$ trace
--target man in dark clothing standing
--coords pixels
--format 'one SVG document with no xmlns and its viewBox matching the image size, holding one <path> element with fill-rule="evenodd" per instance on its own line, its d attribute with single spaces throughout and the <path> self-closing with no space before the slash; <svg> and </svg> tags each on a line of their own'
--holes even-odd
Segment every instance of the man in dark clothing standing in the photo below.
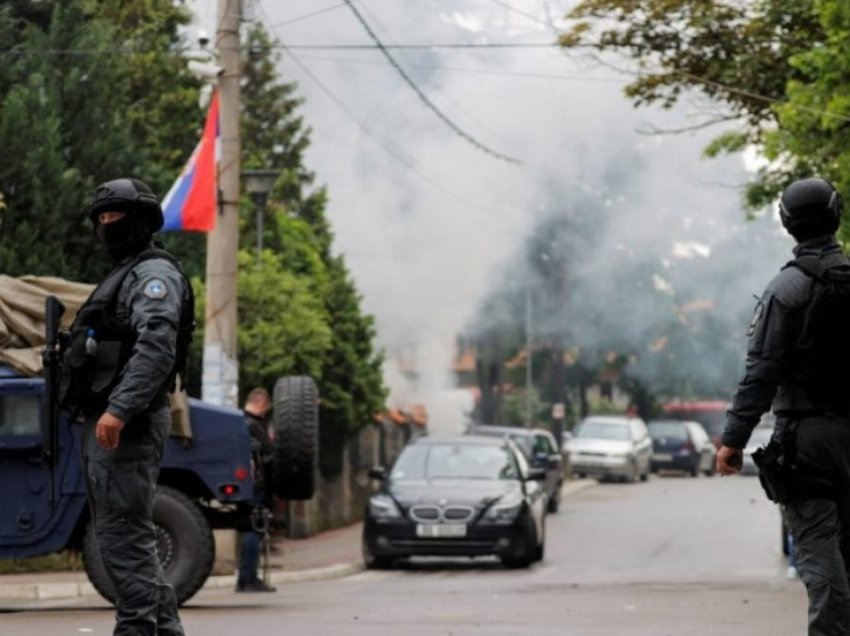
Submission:
<svg viewBox="0 0 850 636">
<path fill-rule="evenodd" d="M 794 538 L 799 574 L 806 586 L 809 599 L 809 636 L 850 635 L 850 427 L 850 263 L 835 239 L 844 202 L 833 186 L 822 179 L 812 178 L 794 182 L 784 192 L 779 206 L 782 223 L 798 243 L 794 251 L 795 257 L 768 286 L 757 307 L 748 331 L 749 341 L 745 375 L 734 397 L 716 464 L 724 476 L 740 470 L 742 451 L 761 415 L 772 407 L 777 417 L 776 448 L 781 449 L 782 461 L 776 464 L 783 488 L 787 485 L 786 518 Z"/>
<path fill-rule="evenodd" d="M 260 511 L 270 510 L 272 503 L 270 482 L 273 458 L 273 448 L 265 418 L 271 407 L 270 395 L 265 389 L 255 388 L 249 393 L 244 407 L 244 411 L 252 443 L 254 470 L 254 503 Z M 240 533 L 239 571 L 236 588 L 236 592 L 273 592 L 277 590 L 258 577 L 257 571 L 260 551 L 266 534 L 255 528 Z M 254 521 L 261 521 L 255 514 Z"/>
<path fill-rule="evenodd" d="M 174 589 L 165 582 L 156 551 L 156 534 L 152 518 L 155 488 L 164 447 L 171 428 L 170 408 L 166 397 L 183 366 L 194 322 L 194 302 L 188 282 L 173 257 L 152 245 L 152 235 L 162 227 L 163 217 L 158 199 L 146 184 L 135 179 L 117 179 L 98 186 L 88 211 L 96 235 L 115 265 L 76 315 L 63 356 L 61 396 L 62 406 L 84 417 L 82 449 L 89 503 L 102 562 L 117 596 L 115 636 L 183 636 Z"/>
</svg>

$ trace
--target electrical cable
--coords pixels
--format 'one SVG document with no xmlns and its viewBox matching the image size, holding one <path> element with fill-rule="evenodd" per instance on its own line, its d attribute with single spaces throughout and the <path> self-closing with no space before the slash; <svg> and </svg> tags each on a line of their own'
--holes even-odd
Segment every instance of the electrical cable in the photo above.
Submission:
<svg viewBox="0 0 850 636">
<path fill-rule="evenodd" d="M 293 61 L 337 107 L 341 110 L 371 139 L 398 162 L 410 170 L 424 181 L 440 190 L 454 199 L 462 203 L 491 214 L 495 214 L 494 209 L 479 203 L 451 189 L 422 171 L 417 163 L 401 153 L 374 133 L 371 128 L 362 120 L 351 112 L 343 100 L 335 95 L 295 54 L 289 51 L 284 47 L 284 51 Z"/>
<path fill-rule="evenodd" d="M 295 23 L 342 8 L 346 6 L 344 2 L 343 2 L 326 7 L 322 9 L 303 14 L 287 20 L 269 25 L 267 28 L 271 30 L 277 27 L 283 26 Z"/>
<path fill-rule="evenodd" d="M 617 77 L 595 77 L 587 75 L 569 74 L 539 73 L 512 71 L 503 71 L 480 68 L 481 69 L 436 65 L 406 64 L 409 69 L 465 73 L 477 75 L 486 75 L 536 79 L 549 79 L 609 83 L 623 83 L 623 78 Z M 347 64 L 377 66 L 383 67 L 385 63 L 381 61 L 306 54 L 300 54 L 299 58 L 321 61 L 329 61 Z"/>
<path fill-rule="evenodd" d="M 421 100 L 440 119 L 450 128 L 475 147 L 487 154 L 510 163 L 519 164 L 519 160 L 494 150 L 485 145 L 463 130 L 438 108 L 425 94 L 383 45 L 377 35 L 351 0 L 345 0 L 347 5 L 370 37 L 381 51 L 384 56 Z"/>
</svg>

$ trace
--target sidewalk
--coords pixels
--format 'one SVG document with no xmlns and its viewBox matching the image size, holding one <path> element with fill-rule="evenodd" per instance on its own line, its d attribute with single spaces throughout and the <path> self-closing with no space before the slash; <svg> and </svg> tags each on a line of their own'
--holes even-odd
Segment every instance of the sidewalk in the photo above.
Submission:
<svg viewBox="0 0 850 636">
<path fill-rule="evenodd" d="M 327 531 L 306 539 L 295 539 L 278 538 L 274 540 L 271 558 L 271 579 L 273 584 L 282 584 L 315 580 L 325 580 L 347 576 L 363 570 L 360 544 L 362 524 L 358 523 L 346 527 Z M 89 583 L 84 571 L 76 572 L 30 573 L 0 575 L 0 600 L 54 600 L 97 595 L 96 589 Z M 226 576 L 211 576 L 202 589 L 234 589 L 236 578 L 235 574 Z M 562 489 L 562 499 L 597 483 L 594 479 L 566 481 Z"/>
<path fill-rule="evenodd" d="M 363 569 L 360 551 L 360 536 L 362 524 L 358 523 L 347 527 L 328 531 L 307 539 L 295 540 L 282 538 L 274 540 L 271 558 L 271 582 L 277 584 L 337 578 L 355 573 Z M 96 590 L 88 581 L 85 571 L 73 572 L 27 573 L 0 575 L 0 600 L 52 600 L 97 595 Z M 202 589 L 231 589 L 235 587 L 236 574 L 228 576 L 210 576 Z"/>
</svg>

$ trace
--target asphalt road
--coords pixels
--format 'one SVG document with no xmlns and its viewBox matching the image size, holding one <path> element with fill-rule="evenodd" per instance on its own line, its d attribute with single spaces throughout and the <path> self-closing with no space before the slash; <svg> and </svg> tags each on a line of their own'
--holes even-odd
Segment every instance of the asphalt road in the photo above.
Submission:
<svg viewBox="0 0 850 636">
<path fill-rule="evenodd" d="M 723 634 L 779 636 L 805 633 L 805 592 L 799 581 L 786 581 L 780 546 L 778 511 L 762 497 L 755 478 L 670 477 L 654 477 L 644 484 L 598 484 L 565 500 L 559 513 L 548 516 L 546 560 L 527 571 L 506 571 L 494 560 L 417 561 L 396 571 L 360 573 L 340 580 L 286 585 L 273 595 L 238 595 L 226 591 L 204 592 L 181 611 L 188 634 L 206 636 L 263 634 L 404 636 L 485 634 L 489 635 L 712 636 Z M 44 604 L 0 615 L 0 634 L 12 636 L 111 634 L 111 611 L 92 599 L 58 604 Z"/>
</svg>

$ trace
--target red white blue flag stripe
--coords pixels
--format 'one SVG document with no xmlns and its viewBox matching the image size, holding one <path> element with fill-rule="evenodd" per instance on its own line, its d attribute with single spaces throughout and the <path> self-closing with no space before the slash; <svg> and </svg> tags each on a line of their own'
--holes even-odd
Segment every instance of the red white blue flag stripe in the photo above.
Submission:
<svg viewBox="0 0 850 636">
<path fill-rule="evenodd" d="M 215 226 L 217 203 L 217 165 L 220 152 L 219 97 L 217 90 L 213 94 L 201 140 L 195 148 L 189 160 L 163 201 L 164 223 L 162 231 L 174 231 L 178 230 L 207 232 L 213 230 Z"/>
</svg>

